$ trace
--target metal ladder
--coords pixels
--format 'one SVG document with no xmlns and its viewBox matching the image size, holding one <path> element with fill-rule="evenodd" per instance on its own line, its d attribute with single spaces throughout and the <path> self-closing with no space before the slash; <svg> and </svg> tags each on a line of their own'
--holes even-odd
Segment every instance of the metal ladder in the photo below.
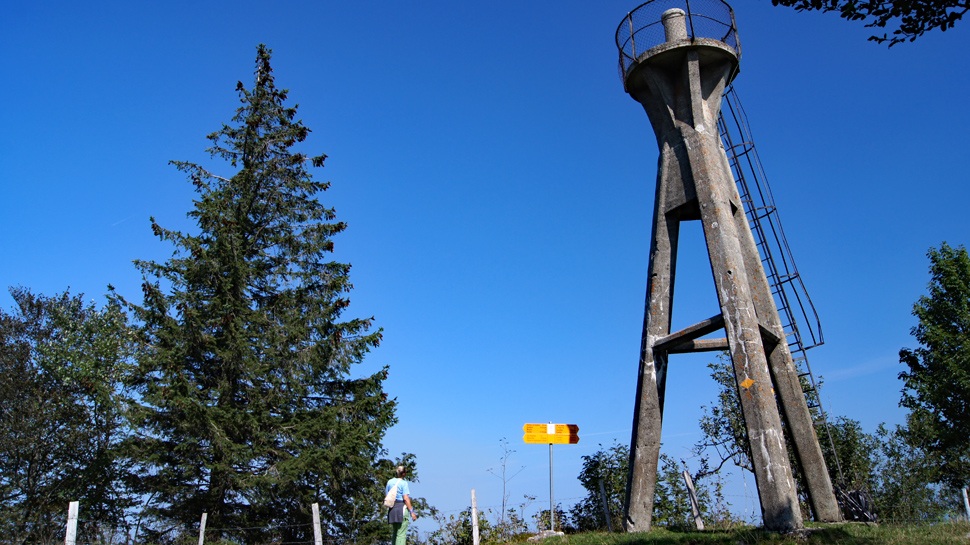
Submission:
<svg viewBox="0 0 970 545">
<path fill-rule="evenodd" d="M 819 318 L 798 272 L 782 228 L 777 210 L 742 106 L 732 85 L 726 90 L 718 123 L 719 132 L 742 202 L 743 208 L 753 234 L 771 290 L 781 318 L 791 354 L 808 405 L 824 428 L 835 459 L 840 480 L 842 473 L 826 415 L 819 396 L 817 383 L 807 357 L 807 350 L 824 343 Z M 799 320 L 805 327 L 800 329 Z"/>
</svg>

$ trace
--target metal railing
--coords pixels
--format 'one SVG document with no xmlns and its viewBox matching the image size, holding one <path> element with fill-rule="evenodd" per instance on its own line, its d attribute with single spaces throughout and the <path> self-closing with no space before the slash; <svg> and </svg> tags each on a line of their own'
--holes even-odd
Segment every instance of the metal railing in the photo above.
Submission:
<svg viewBox="0 0 970 545">
<path fill-rule="evenodd" d="M 665 42 L 666 38 L 661 18 L 665 11 L 676 8 L 684 10 L 686 14 L 688 35 L 693 40 L 697 38 L 707 38 L 722 42 L 733 48 L 740 59 L 741 49 L 732 8 L 722 0 L 649 0 L 628 13 L 618 27 L 616 33 L 616 43 L 619 50 L 619 68 L 621 80 L 625 80 L 629 72 L 638 62 L 640 55 Z"/>
</svg>

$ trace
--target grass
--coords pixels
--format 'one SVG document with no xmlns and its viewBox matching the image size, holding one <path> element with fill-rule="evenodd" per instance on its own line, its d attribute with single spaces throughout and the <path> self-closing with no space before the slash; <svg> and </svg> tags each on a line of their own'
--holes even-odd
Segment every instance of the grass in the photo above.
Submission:
<svg viewBox="0 0 970 545">
<path fill-rule="evenodd" d="M 970 524 L 964 521 L 921 525 L 867 525 L 859 523 L 835 524 L 812 524 L 803 533 L 785 536 L 750 527 L 744 527 L 727 530 L 675 531 L 660 529 L 641 534 L 605 533 L 589 533 L 568 535 L 564 537 L 544 540 L 542 545 L 757 545 L 761 544 L 788 545 L 856 544 L 861 545 L 905 545 L 970 544 Z"/>
</svg>

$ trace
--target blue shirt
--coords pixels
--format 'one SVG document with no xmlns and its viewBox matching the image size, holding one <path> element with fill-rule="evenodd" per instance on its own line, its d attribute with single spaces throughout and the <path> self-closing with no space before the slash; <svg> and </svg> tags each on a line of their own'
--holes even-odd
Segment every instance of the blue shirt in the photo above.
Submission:
<svg viewBox="0 0 970 545">
<path fill-rule="evenodd" d="M 385 495 L 389 492 L 394 485 L 398 483 L 396 501 L 403 501 L 403 495 L 410 495 L 408 482 L 404 479 L 392 478 L 387 483 L 385 489 Z"/>
</svg>

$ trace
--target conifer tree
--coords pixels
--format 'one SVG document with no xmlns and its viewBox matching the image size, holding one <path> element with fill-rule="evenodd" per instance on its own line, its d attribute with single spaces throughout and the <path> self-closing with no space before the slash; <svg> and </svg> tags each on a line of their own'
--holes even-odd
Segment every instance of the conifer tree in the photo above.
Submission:
<svg viewBox="0 0 970 545">
<path fill-rule="evenodd" d="M 371 331 L 372 319 L 342 319 L 348 301 L 350 265 L 332 260 L 333 237 L 347 227 L 315 198 L 330 185 L 312 179 L 307 166 L 322 167 L 325 155 L 310 158 L 294 149 L 310 132 L 286 103 L 288 90 L 276 88 L 270 63 L 271 49 L 259 45 L 253 89 L 237 84 L 241 104 L 231 124 L 208 136 L 211 157 L 226 161 L 236 173 L 223 178 L 198 164 L 172 161 L 193 183 L 198 196 L 188 216 L 197 223 L 197 235 L 166 229 L 152 220 L 153 234 L 175 246 L 173 257 L 165 262 L 135 261 L 143 276 L 144 304 L 131 306 L 143 327 L 144 350 L 133 382 L 143 401 L 136 414 L 140 433 L 129 443 L 131 457 L 141 463 L 140 490 L 153 498 L 155 519 L 196 527 L 203 511 L 207 514 L 208 539 L 223 537 L 247 541 L 312 540 L 311 504 L 318 501 L 327 537 L 354 538 L 375 522 L 386 465 L 381 442 L 386 429 L 395 422 L 394 404 L 381 389 L 388 370 L 353 379 L 352 368 L 381 340 L 381 330 Z"/>
</svg>

